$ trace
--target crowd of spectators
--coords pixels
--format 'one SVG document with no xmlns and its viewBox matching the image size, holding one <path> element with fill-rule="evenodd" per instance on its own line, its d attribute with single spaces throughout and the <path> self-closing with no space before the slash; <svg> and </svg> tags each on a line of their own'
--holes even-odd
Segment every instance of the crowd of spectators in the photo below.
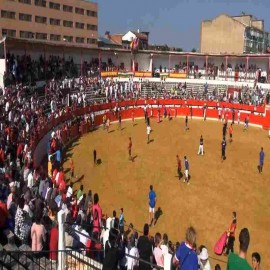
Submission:
<svg viewBox="0 0 270 270">
<path fill-rule="evenodd" d="M 156 233 L 154 237 L 149 237 L 149 226 L 145 224 L 141 237 L 138 231 L 134 229 L 132 224 L 126 227 L 124 217 L 124 209 L 120 208 L 119 219 L 115 210 L 111 218 L 104 214 L 99 204 L 99 195 L 89 190 L 85 190 L 82 184 L 77 191 L 74 185 L 80 180 L 74 176 L 74 162 L 70 159 L 70 177 L 65 174 L 62 165 L 65 158 L 63 150 L 62 133 L 75 123 L 89 122 L 92 127 L 95 121 L 95 117 L 93 113 L 64 122 L 60 127 L 53 127 L 47 150 L 48 160 L 47 164 L 36 167 L 33 158 L 34 143 L 39 136 L 42 128 L 47 125 L 51 118 L 56 118 L 66 113 L 74 107 L 88 105 L 86 90 L 94 92 L 96 96 L 103 95 L 106 101 L 134 98 L 140 98 L 143 82 L 136 83 L 131 80 L 121 83 L 109 79 L 87 78 L 81 77 L 78 81 L 74 80 L 57 81 L 56 79 L 49 81 L 45 88 L 45 96 L 42 100 L 36 91 L 32 92 L 27 87 L 17 86 L 8 87 L 1 90 L 0 125 L 0 214 L 1 218 L 0 229 L 1 239 L 5 240 L 5 232 L 10 231 L 15 234 L 16 243 L 31 246 L 31 250 L 42 256 L 42 251 L 50 249 L 49 258 L 57 262 L 58 234 L 57 214 L 59 210 L 63 210 L 66 218 L 65 231 L 66 246 L 86 250 L 85 254 L 104 264 L 104 269 L 137 269 L 150 269 L 149 265 L 142 262 L 138 263 L 137 257 L 163 267 L 165 254 L 170 253 L 174 254 L 175 262 L 180 261 L 181 269 L 185 269 L 184 263 L 186 254 L 193 254 L 187 259 L 186 264 L 189 260 L 200 269 L 211 269 L 207 248 L 203 246 L 196 248 L 196 232 L 194 228 L 188 228 L 184 242 L 173 245 L 169 240 L 167 234 Z M 25 66 L 31 72 L 44 72 L 45 60 L 41 57 L 38 63 L 28 58 L 9 56 L 9 69 L 15 78 L 22 78 L 29 75 L 24 74 Z M 253 96 L 262 98 L 266 95 L 261 88 L 254 89 L 244 88 L 241 95 L 246 102 L 251 102 Z M 180 98 L 198 98 L 190 93 L 186 93 L 187 83 L 176 85 L 174 90 Z M 50 64 L 56 75 L 61 59 L 52 57 Z M 153 89 L 165 91 L 165 84 L 150 84 Z M 68 97 L 64 92 L 64 88 L 73 88 Z M 207 98 L 207 86 L 205 86 L 204 96 L 199 98 Z M 68 65 L 73 66 L 71 58 Z M 96 68 L 96 61 L 91 67 Z M 31 65 L 37 65 L 37 70 Z M 165 92 L 164 98 L 169 97 Z M 125 228 L 129 231 L 128 235 Z"/>
<path fill-rule="evenodd" d="M 63 55 L 62 57 L 53 55 L 40 55 L 38 59 L 33 59 L 31 56 L 26 54 L 22 55 L 15 55 L 9 52 L 7 54 L 7 71 L 4 77 L 5 85 L 9 85 L 21 83 L 28 86 L 34 84 L 39 81 L 48 81 L 53 79 L 57 81 L 62 80 L 66 78 L 70 79 L 77 78 L 80 76 L 91 77 L 97 77 L 102 70 L 107 71 L 111 71 L 117 68 L 110 57 L 105 62 L 103 59 L 93 58 L 88 61 L 84 59 L 81 64 L 75 64 L 73 59 L 70 55 L 68 58 Z"/>
</svg>

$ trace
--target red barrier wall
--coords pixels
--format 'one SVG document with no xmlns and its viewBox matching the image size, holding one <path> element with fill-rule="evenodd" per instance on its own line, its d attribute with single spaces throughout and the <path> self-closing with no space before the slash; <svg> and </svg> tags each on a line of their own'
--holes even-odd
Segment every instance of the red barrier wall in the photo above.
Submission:
<svg viewBox="0 0 270 270">
<path fill-rule="evenodd" d="M 123 109 L 121 114 L 123 119 L 130 119 L 132 116 L 132 111 L 134 111 L 134 118 L 144 117 L 144 109 L 136 106 L 143 106 L 147 104 L 152 105 L 161 105 L 160 112 L 162 118 L 164 111 L 164 105 L 174 107 L 167 107 L 167 113 L 170 113 L 172 117 L 190 115 L 190 110 L 189 106 L 193 107 L 192 111 L 193 117 L 203 117 L 203 107 L 205 104 L 208 108 L 206 112 L 207 118 L 214 118 L 218 119 L 218 112 L 217 108 L 225 108 L 239 110 L 241 111 L 240 117 L 240 121 L 243 122 L 246 116 L 249 115 L 249 123 L 258 125 L 266 129 L 270 129 L 270 114 L 268 110 L 264 117 L 265 107 L 263 106 L 254 106 L 238 104 L 233 104 L 225 102 L 217 102 L 194 100 L 186 100 L 168 99 L 164 100 L 144 100 L 130 101 L 114 102 L 105 104 L 89 106 L 84 108 L 80 107 L 76 108 L 69 108 L 67 113 L 57 118 L 51 117 L 48 121 L 46 126 L 41 127 L 38 133 L 33 140 L 32 149 L 34 149 L 34 161 L 35 165 L 39 165 L 40 162 L 35 162 L 35 155 L 43 155 L 43 159 L 46 153 L 43 153 L 35 151 L 39 143 L 41 143 L 42 138 L 53 128 L 66 121 L 72 119 L 77 116 L 81 116 L 85 114 L 89 114 L 91 111 L 98 112 L 106 111 L 106 115 L 110 118 L 111 122 L 118 120 L 111 111 L 110 111 L 118 105 Z M 89 123 L 85 123 L 80 126 L 77 124 L 71 126 L 69 130 L 62 130 L 62 140 L 64 144 L 80 135 L 86 134 L 91 128 Z M 95 126 L 98 126 L 102 124 L 103 113 L 95 116 Z M 151 109 L 153 113 L 153 117 L 157 116 L 158 110 L 157 108 L 148 108 L 148 115 L 151 115 Z M 229 120 L 232 120 L 232 115 L 231 111 L 226 112 Z M 126 107 L 134 107 L 134 109 L 124 109 Z M 237 118 L 237 111 L 235 114 L 235 121 Z M 255 115 L 254 112 L 262 114 L 260 115 Z"/>
</svg>

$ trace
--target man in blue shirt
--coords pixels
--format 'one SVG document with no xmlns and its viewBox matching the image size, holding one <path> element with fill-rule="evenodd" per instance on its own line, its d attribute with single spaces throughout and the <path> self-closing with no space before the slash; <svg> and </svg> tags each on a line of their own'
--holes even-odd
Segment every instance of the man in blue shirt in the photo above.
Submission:
<svg viewBox="0 0 270 270">
<path fill-rule="evenodd" d="M 263 173 L 262 172 L 264 161 L 265 153 L 264 155 L 263 147 L 261 147 L 261 150 L 259 154 L 259 173 Z"/>
<path fill-rule="evenodd" d="M 150 226 L 155 224 L 155 212 L 156 198 L 156 194 L 154 190 L 153 191 L 153 187 L 154 186 L 150 185 L 149 199 L 149 222 Z"/>
<path fill-rule="evenodd" d="M 185 178 L 183 182 L 185 183 L 186 181 L 188 185 L 189 183 L 189 163 L 186 156 L 184 156 L 185 171 Z"/>
<path fill-rule="evenodd" d="M 119 227 L 120 233 L 124 233 L 124 224 L 125 220 L 124 219 L 123 208 L 121 208 L 120 211 L 119 223 Z"/>
</svg>

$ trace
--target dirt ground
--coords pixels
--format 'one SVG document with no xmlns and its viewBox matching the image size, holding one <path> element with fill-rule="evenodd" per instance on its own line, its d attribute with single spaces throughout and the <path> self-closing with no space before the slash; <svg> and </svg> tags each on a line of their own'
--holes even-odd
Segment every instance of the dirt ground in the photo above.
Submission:
<svg viewBox="0 0 270 270">
<path fill-rule="evenodd" d="M 193 225 L 197 231 L 197 246 L 203 244 L 207 246 L 211 259 L 212 269 L 218 262 L 224 270 L 227 258 L 223 256 L 219 257 L 214 255 L 213 248 L 215 243 L 220 236 L 230 225 L 233 211 L 237 211 L 237 226 L 235 246 L 237 252 L 239 247 L 238 236 L 241 228 L 247 227 L 250 231 L 251 239 L 248 255 L 248 260 L 251 264 L 251 252 L 258 251 L 261 255 L 264 268 L 270 265 L 269 251 L 270 231 L 270 186 L 268 182 L 270 178 L 269 161 L 270 146 L 266 131 L 251 126 L 247 132 L 243 132 L 243 125 L 234 125 L 233 143 L 227 145 L 227 159 L 221 163 L 221 151 L 222 123 L 209 120 L 205 121 L 193 119 L 189 121 L 190 130 L 186 132 L 184 128 L 184 118 L 178 118 L 171 121 L 165 120 L 157 125 L 156 120 L 151 120 L 152 131 L 151 136 L 152 142 L 147 145 L 146 126 L 143 120 L 136 120 L 134 128 L 131 121 L 122 122 L 122 130 L 117 130 L 118 124 L 112 124 L 110 134 L 101 128 L 79 139 L 69 150 L 66 156 L 72 156 L 75 166 L 75 176 L 84 176 L 81 182 L 85 188 L 85 192 L 89 189 L 99 194 L 100 202 L 103 212 L 112 215 L 112 211 L 116 210 L 119 216 L 119 209 L 123 206 L 126 223 L 132 222 L 137 230 L 142 230 L 144 223 L 148 223 L 148 199 L 149 185 L 152 184 L 157 195 L 157 208 L 161 207 L 162 213 L 155 227 L 150 229 L 153 236 L 155 232 L 166 233 L 173 242 L 184 240 L 186 227 Z M 183 167 L 183 156 L 187 155 L 190 165 L 190 173 L 191 177 L 189 186 L 178 180 L 176 170 L 176 154 L 180 155 Z M 259 152 L 262 145 L 265 151 L 265 166 L 262 174 L 258 174 Z M 205 156 L 197 156 L 199 141 L 201 133 L 204 138 Z M 128 161 L 128 139 L 132 136 L 134 162 Z M 93 149 L 97 149 L 97 155 L 103 163 L 98 166 L 93 167 Z M 66 162 L 63 167 L 68 168 L 70 163 Z"/>
</svg>

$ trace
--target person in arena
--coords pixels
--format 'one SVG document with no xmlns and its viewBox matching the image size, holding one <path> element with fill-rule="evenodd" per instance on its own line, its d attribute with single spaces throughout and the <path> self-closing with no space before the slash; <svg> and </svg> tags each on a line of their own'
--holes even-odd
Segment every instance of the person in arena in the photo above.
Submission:
<svg viewBox="0 0 270 270">
<path fill-rule="evenodd" d="M 204 142 L 203 137 L 201 134 L 199 145 L 198 155 L 204 155 Z"/>
<path fill-rule="evenodd" d="M 253 254 L 252 252 L 252 269 L 255 270 L 260 270 L 261 268 L 261 257 L 259 253 L 258 252 L 254 252 Z"/>
<path fill-rule="evenodd" d="M 259 173 L 262 173 L 264 162 L 265 154 L 262 146 L 261 149 L 261 150 L 259 154 Z"/>
<path fill-rule="evenodd" d="M 188 160 L 186 156 L 184 156 L 185 171 L 185 179 L 183 180 L 184 184 L 186 181 L 189 186 L 189 164 Z"/>
<path fill-rule="evenodd" d="M 121 111 L 119 111 L 118 116 L 118 123 L 119 121 L 118 125 L 118 129 L 122 130 L 121 129 L 121 125 L 122 119 Z"/>
<path fill-rule="evenodd" d="M 230 144 L 233 140 L 232 138 L 233 136 L 233 126 L 232 122 L 229 128 Z"/>
<path fill-rule="evenodd" d="M 221 143 L 221 157 L 222 161 L 226 159 L 226 148 L 227 144 L 224 136 L 223 139 Z"/>
<path fill-rule="evenodd" d="M 240 249 L 238 254 L 236 254 L 232 252 L 229 255 L 227 265 L 227 270 L 233 270 L 237 269 L 246 270 L 252 270 L 251 266 L 248 263 L 246 259 L 248 247 L 249 247 L 250 237 L 249 231 L 247 228 L 243 228 L 240 232 L 239 237 Z"/>
<path fill-rule="evenodd" d="M 150 185 L 150 189 L 148 197 L 149 207 L 149 225 L 151 226 L 152 224 L 155 225 L 155 212 L 156 198 L 156 194 L 154 190 L 153 191 L 153 187 L 154 186 Z"/>
<path fill-rule="evenodd" d="M 234 248 L 235 234 L 237 223 L 236 213 L 235 211 L 231 214 L 233 214 L 233 219 L 229 229 L 227 232 L 228 237 L 227 248 L 225 255 L 228 255 L 230 251 L 231 252 L 234 252 Z"/>
<path fill-rule="evenodd" d="M 181 161 L 178 154 L 176 155 L 177 167 L 177 173 L 179 180 L 180 180 L 182 176 L 182 172 L 181 169 L 182 169 L 181 165 Z"/>
<path fill-rule="evenodd" d="M 188 116 L 186 114 L 185 123 L 185 129 L 186 131 L 189 130 L 188 123 Z"/>
<path fill-rule="evenodd" d="M 151 143 L 150 142 L 150 137 L 151 129 L 150 125 L 147 125 L 146 132 L 147 130 L 147 144 Z"/>
<path fill-rule="evenodd" d="M 93 155 L 94 167 L 97 163 L 97 152 L 94 148 L 93 153 Z"/>
<path fill-rule="evenodd" d="M 132 152 L 132 141 L 130 136 L 129 139 L 128 150 L 129 160 L 132 160 L 132 154 L 131 156 Z"/>
<path fill-rule="evenodd" d="M 173 259 L 173 264 L 175 265 L 179 265 L 181 270 L 198 270 L 198 258 L 195 250 L 196 244 L 196 232 L 194 228 L 193 227 L 189 227 L 188 229 L 187 227 L 185 241 L 183 241 L 177 249 L 175 255 Z"/>
</svg>

